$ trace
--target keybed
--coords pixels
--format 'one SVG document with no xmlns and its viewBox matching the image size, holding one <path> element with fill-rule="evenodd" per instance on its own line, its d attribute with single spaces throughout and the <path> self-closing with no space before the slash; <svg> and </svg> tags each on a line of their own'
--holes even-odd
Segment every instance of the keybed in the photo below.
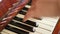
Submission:
<svg viewBox="0 0 60 34">
<path fill-rule="evenodd" d="M 1 33 L 2 34 L 52 34 L 55 27 L 59 19 L 59 17 L 40 17 L 40 19 L 32 18 L 28 19 L 26 22 L 22 22 L 23 19 L 25 14 L 26 14 L 27 10 L 31 7 L 31 1 L 18 13 L 12 20 Z"/>
</svg>

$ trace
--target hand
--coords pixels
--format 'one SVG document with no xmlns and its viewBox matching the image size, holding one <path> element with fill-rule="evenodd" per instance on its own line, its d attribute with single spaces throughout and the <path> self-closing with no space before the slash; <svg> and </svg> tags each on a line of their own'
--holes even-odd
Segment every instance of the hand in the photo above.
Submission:
<svg viewBox="0 0 60 34">
<path fill-rule="evenodd" d="M 49 17 L 54 16 L 54 17 L 59 16 L 60 10 L 59 11 L 60 6 L 59 8 L 60 4 L 59 6 L 60 2 L 60 0 L 32 0 L 32 4 L 30 9 L 28 11 L 23 20 L 24 22 L 29 18 L 33 18 L 31 17 L 35 18 L 39 18 L 43 16 L 45 16 Z"/>
</svg>

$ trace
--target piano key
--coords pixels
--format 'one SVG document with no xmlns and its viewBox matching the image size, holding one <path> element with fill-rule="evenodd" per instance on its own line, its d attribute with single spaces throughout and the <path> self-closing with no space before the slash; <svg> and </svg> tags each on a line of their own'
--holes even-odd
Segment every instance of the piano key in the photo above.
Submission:
<svg viewBox="0 0 60 34">
<path fill-rule="evenodd" d="M 23 22 L 30 25 L 36 27 L 39 25 L 35 24 L 37 23 L 32 21 L 27 20 L 26 22 Z M 13 19 L 21 22 L 22 22 L 23 19 L 21 18 L 16 17 Z"/>
<path fill-rule="evenodd" d="M 26 4 L 31 6 L 31 3 L 28 3 Z"/>
<path fill-rule="evenodd" d="M 20 14 L 25 15 L 27 13 L 21 10 L 19 13 Z"/>
<path fill-rule="evenodd" d="M 10 31 L 6 29 L 5 29 L 0 33 L 3 34 L 17 34 L 17 33 Z"/>
<path fill-rule="evenodd" d="M 28 12 L 26 10 L 22 10 L 24 12 Z"/>
<path fill-rule="evenodd" d="M 42 19 L 50 21 L 54 23 L 56 23 L 59 19 L 59 17 L 42 17 Z"/>
<path fill-rule="evenodd" d="M 37 22 L 41 23 L 52 26 L 53 28 L 57 22 L 55 23 L 52 22 L 48 20 L 44 19 L 41 20 L 36 20 L 36 22 L 39 21 Z"/>
<path fill-rule="evenodd" d="M 26 10 L 22 10 L 18 13 L 24 15 L 25 15 L 27 11 Z"/>
<path fill-rule="evenodd" d="M 48 24 L 49 25 L 51 26 L 52 25 Z M 44 22 L 44 24 L 45 24 L 45 23 Z M 56 24 L 56 23 L 55 22 L 55 24 Z M 53 27 L 54 26 L 52 26 L 52 27 Z"/>
<path fill-rule="evenodd" d="M 2 31 L 0 34 L 8 34 L 10 33 L 4 32 Z"/>
<path fill-rule="evenodd" d="M 40 25 L 37 26 L 40 28 L 42 28 L 48 31 L 53 31 L 54 27 L 48 26 L 44 24 L 36 22 Z"/>
<path fill-rule="evenodd" d="M 42 19 L 43 21 L 45 21 L 45 23 L 48 23 L 48 21 L 53 25 L 54 25 L 52 28 L 50 25 L 48 28 L 47 25 L 43 24 L 43 22 L 39 22 L 39 20 L 36 20 L 36 22 L 38 22 L 38 24 L 40 25 L 39 27 L 42 27 L 47 29 L 50 29 L 52 33 L 58 21 L 56 20 L 57 22 L 56 23 L 54 23 L 50 21 L 48 19 L 47 22 L 46 22 L 46 19 Z M 58 18 L 56 17 L 59 20 Z M 48 17 L 47 17 L 48 18 Z M 49 18 L 50 19 L 50 18 Z M 45 27 L 44 27 L 45 26 Z"/>
<path fill-rule="evenodd" d="M 28 9 L 29 8 L 25 7 L 22 9 L 27 11 Z"/>
<path fill-rule="evenodd" d="M 44 24 L 48 26 L 49 25 L 49 26 L 54 27 L 48 24 L 47 24 L 48 22 L 45 23 L 45 22 L 41 24 Z M 20 14 L 17 14 L 21 16 L 17 16 L 23 18 L 24 16 Z M 39 20 L 39 21 L 41 21 Z M 42 19 L 43 20 L 43 19 Z M 43 21 L 42 21 L 43 22 Z M 56 23 L 57 23 L 57 22 Z"/>
<path fill-rule="evenodd" d="M 28 34 L 30 33 L 22 30 L 20 30 L 19 29 L 9 26 L 7 26 L 5 29 L 9 30 L 18 34 Z"/>
<path fill-rule="evenodd" d="M 15 26 L 11 24 L 7 24 L 10 26 L 21 30 L 28 32 L 32 32 L 27 30 L 26 30 L 22 28 Z"/>
<path fill-rule="evenodd" d="M 24 18 L 24 15 L 20 14 L 17 14 L 16 17 L 20 18 Z M 38 20 L 39 19 L 31 18 L 27 20 L 29 20 L 35 22 L 34 20 Z M 40 20 L 42 20 L 41 18 Z"/>
<path fill-rule="evenodd" d="M 19 14 L 15 16 L 19 18 L 24 18 L 24 15 L 20 14 Z M 38 19 L 35 19 L 31 18 L 27 20 L 31 21 L 36 22 L 34 21 Z"/>
<path fill-rule="evenodd" d="M 25 23 L 18 21 L 13 19 L 12 21 L 19 23 L 32 27 L 35 27 L 30 25 L 29 25 Z"/>
<path fill-rule="evenodd" d="M 13 21 L 11 21 L 10 24 L 11 24 L 18 27 L 22 28 L 29 31 L 34 32 L 33 29 L 33 27 L 27 26 L 23 24 L 18 23 Z M 29 28 L 30 28 L 30 29 L 29 30 Z"/>
<path fill-rule="evenodd" d="M 31 33 L 31 32 L 28 34 L 43 34 L 40 32 L 35 32 Z"/>
<path fill-rule="evenodd" d="M 30 0 L 28 4 L 26 5 L 31 5 L 32 0 Z"/>
<path fill-rule="evenodd" d="M 36 32 L 41 32 L 43 34 L 52 34 L 52 32 L 45 30 L 41 28 L 34 28 Z"/>
<path fill-rule="evenodd" d="M 26 8 L 30 8 L 32 6 L 28 5 L 25 5 Z"/>
</svg>

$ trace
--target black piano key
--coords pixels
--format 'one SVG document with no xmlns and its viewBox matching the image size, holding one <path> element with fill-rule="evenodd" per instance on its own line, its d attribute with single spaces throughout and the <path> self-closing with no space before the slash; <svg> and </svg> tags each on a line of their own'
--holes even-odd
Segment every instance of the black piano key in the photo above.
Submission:
<svg viewBox="0 0 60 34">
<path fill-rule="evenodd" d="M 7 27 L 5 29 L 9 30 L 18 34 L 28 34 L 30 33 L 22 30 L 20 30 L 19 29 L 9 26 L 8 24 Z"/>
<path fill-rule="evenodd" d="M 25 15 L 26 13 L 27 12 L 21 11 L 20 10 L 19 14 Z"/>
<path fill-rule="evenodd" d="M 22 28 L 29 31 L 34 32 L 33 29 L 34 28 L 23 24 L 12 21 L 9 23 L 11 24 L 18 27 Z"/>
<path fill-rule="evenodd" d="M 30 0 L 28 4 L 26 5 L 31 5 L 32 0 Z"/>
<path fill-rule="evenodd" d="M 31 6 L 31 2 L 29 3 L 26 4 Z"/>
<path fill-rule="evenodd" d="M 21 10 L 19 13 L 20 14 L 26 15 L 25 14 L 27 13 Z"/>
<path fill-rule="evenodd" d="M 29 8 L 25 7 L 22 9 L 27 11 Z"/>
<path fill-rule="evenodd" d="M 23 22 L 25 23 L 32 26 L 37 27 L 36 22 L 34 22 L 29 20 L 25 21 L 27 22 Z M 13 19 L 21 22 L 22 22 L 23 19 L 21 18 L 16 17 Z"/>
</svg>

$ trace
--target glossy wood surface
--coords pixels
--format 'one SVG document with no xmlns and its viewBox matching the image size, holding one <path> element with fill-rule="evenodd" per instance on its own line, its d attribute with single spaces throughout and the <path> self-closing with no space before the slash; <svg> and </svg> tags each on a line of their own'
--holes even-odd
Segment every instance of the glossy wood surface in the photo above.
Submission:
<svg viewBox="0 0 60 34">
<path fill-rule="evenodd" d="M 1 31 L 7 26 L 5 25 L 9 25 L 8 24 L 12 19 L 12 18 L 16 16 L 21 9 L 28 3 L 28 0 L 24 0 L 18 1 L 19 2 L 16 6 L 13 6 L 13 4 L 17 2 L 17 1 L 17 0 L 3 0 L 0 5 L 1 9 L 0 7 L 0 18 L 3 17 L 3 15 L 4 17 L 0 22 L 0 31 Z M 8 13 L 8 10 L 10 7 L 13 7 L 9 12 L 8 14 L 7 11 Z M 7 16 L 6 14 L 6 16 L 5 16 L 4 15 L 7 13 Z"/>
<path fill-rule="evenodd" d="M 2 0 L 2 2 L 0 4 L 0 18 L 7 13 L 9 8 L 13 6 L 13 4 L 17 2 L 17 0 L 16 1 L 10 0 Z"/>
</svg>

